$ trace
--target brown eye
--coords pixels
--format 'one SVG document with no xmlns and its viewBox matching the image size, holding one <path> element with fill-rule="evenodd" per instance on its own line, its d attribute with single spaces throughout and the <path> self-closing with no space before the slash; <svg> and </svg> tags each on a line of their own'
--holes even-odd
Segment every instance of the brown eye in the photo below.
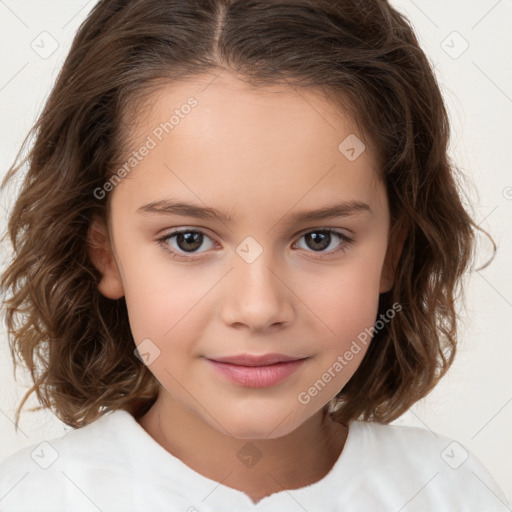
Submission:
<svg viewBox="0 0 512 512">
<path fill-rule="evenodd" d="M 330 245 L 331 239 L 331 234 L 326 231 L 318 231 L 316 232 L 312 232 L 305 235 L 305 239 L 306 243 L 311 249 L 315 250 L 324 250 Z"/>
<path fill-rule="evenodd" d="M 316 230 L 310 231 L 302 235 L 301 239 L 304 239 L 306 248 L 314 252 L 327 253 L 331 254 L 344 249 L 352 240 L 339 232 L 331 229 L 320 229 Z M 331 250 L 325 250 L 329 248 L 330 246 Z"/>
<path fill-rule="evenodd" d="M 205 251 L 199 251 L 197 250 L 204 246 L 206 240 L 211 240 L 211 238 L 202 231 L 193 229 L 182 229 L 180 230 L 176 230 L 160 238 L 159 241 L 164 244 L 165 250 L 174 255 L 179 256 L 183 255 L 186 259 L 186 254 L 197 254 Z M 211 242 L 209 247 L 205 248 L 208 249 L 213 247 L 213 243 Z"/>
<path fill-rule="evenodd" d="M 202 245 L 203 241 L 203 234 L 199 232 L 181 232 L 175 235 L 176 239 L 176 243 L 178 247 L 186 252 L 192 252 L 198 249 Z"/>
</svg>

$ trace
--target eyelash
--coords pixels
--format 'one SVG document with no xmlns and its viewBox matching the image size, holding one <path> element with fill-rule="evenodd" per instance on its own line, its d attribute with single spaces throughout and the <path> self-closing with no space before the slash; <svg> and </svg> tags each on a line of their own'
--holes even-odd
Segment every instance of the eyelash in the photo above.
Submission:
<svg viewBox="0 0 512 512">
<path fill-rule="evenodd" d="M 197 258 L 193 256 L 187 256 L 186 254 L 180 253 L 171 249 L 170 248 L 167 242 L 172 238 L 182 233 L 199 233 L 211 239 L 205 232 L 199 229 L 185 228 L 181 228 L 183 229 L 175 230 L 157 239 L 157 240 L 163 247 L 166 252 L 173 258 L 179 259 L 183 261 L 188 261 L 197 260 Z M 344 253 L 353 242 L 353 240 L 342 233 L 331 228 L 318 228 L 320 229 L 315 229 L 304 232 L 300 235 L 299 240 L 310 233 L 319 233 L 317 232 L 333 234 L 339 237 L 341 241 L 340 245 L 336 249 L 326 252 L 330 257 L 341 252 Z M 322 259 L 323 257 L 314 257 L 321 260 Z M 309 252 L 315 253 L 315 251 L 306 251 Z M 321 251 L 317 254 L 323 254 Z"/>
</svg>

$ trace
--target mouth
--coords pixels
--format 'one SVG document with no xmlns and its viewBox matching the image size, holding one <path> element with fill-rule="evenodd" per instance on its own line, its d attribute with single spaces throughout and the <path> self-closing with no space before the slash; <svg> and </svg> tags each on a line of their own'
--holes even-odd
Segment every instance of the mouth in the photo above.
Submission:
<svg viewBox="0 0 512 512">
<path fill-rule="evenodd" d="M 283 354 L 270 353 L 270 354 L 255 355 L 249 354 L 243 354 L 231 356 L 209 358 L 212 360 L 217 362 L 231 364 L 241 366 L 265 366 L 280 363 L 291 362 L 305 358 L 303 356 L 299 357 L 290 356 Z"/>
<path fill-rule="evenodd" d="M 296 357 L 279 354 L 273 354 L 257 355 L 244 354 L 235 356 L 210 358 L 206 359 L 219 374 L 231 382 L 245 387 L 256 388 L 264 388 L 276 385 L 295 373 L 304 363 L 308 357 Z"/>
</svg>

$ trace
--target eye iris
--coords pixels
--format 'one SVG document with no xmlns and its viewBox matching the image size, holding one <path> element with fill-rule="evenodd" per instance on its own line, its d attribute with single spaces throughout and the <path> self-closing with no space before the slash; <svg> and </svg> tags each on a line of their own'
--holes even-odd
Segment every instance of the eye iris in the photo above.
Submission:
<svg viewBox="0 0 512 512">
<path fill-rule="evenodd" d="M 185 251 L 189 251 L 191 252 L 197 249 L 201 246 L 203 241 L 203 237 L 202 233 L 198 232 L 184 232 L 176 235 L 176 241 L 180 249 Z M 194 247 L 187 246 L 189 247 L 183 247 L 183 242 L 186 244 L 192 244 Z"/>
<path fill-rule="evenodd" d="M 192 252 L 198 249 L 202 245 L 204 236 L 201 232 L 193 231 L 185 231 L 180 233 L 175 234 L 176 242 L 180 249 L 186 252 Z M 307 245 L 312 249 L 316 251 L 321 251 L 326 249 L 330 245 L 332 234 L 328 231 L 316 231 L 304 235 Z"/>
<path fill-rule="evenodd" d="M 313 232 L 305 235 L 308 246 L 313 249 L 320 250 L 324 249 L 330 245 L 331 234 L 328 232 L 324 232 L 318 231 L 320 232 Z M 309 241 L 313 241 L 313 245 L 310 244 Z"/>
</svg>

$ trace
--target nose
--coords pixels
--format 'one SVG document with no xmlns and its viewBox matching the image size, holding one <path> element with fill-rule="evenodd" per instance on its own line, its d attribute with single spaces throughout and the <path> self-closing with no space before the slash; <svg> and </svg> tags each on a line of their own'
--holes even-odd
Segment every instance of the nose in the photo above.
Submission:
<svg viewBox="0 0 512 512">
<path fill-rule="evenodd" d="M 264 251 L 256 260 L 249 263 L 235 254 L 233 261 L 233 268 L 224 281 L 223 298 L 221 313 L 222 319 L 226 325 L 237 328 L 245 328 L 251 331 L 262 331 L 272 328 L 284 327 L 291 324 L 295 313 L 292 300 L 294 295 L 286 285 L 286 278 Z"/>
</svg>

